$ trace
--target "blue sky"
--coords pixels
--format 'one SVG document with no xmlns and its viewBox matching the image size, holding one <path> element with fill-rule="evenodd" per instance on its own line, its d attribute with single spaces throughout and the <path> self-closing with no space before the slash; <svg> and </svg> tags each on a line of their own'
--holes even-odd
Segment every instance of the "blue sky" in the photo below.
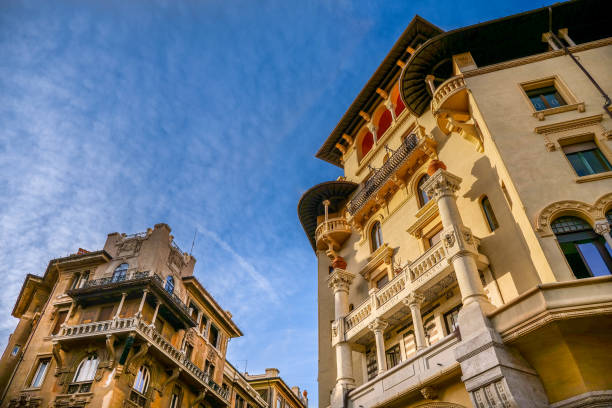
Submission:
<svg viewBox="0 0 612 408">
<path fill-rule="evenodd" d="M 195 232 L 196 275 L 223 307 L 232 311 L 245 336 L 231 341 L 228 357 L 238 368 L 254 373 L 276 366 L 288 383 L 308 389 L 312 408 L 317 404 L 316 385 L 317 370 L 315 258 L 295 213 L 300 195 L 314 184 L 339 177 L 341 170 L 312 157 L 415 14 L 447 30 L 542 6 L 531 2 L 475 2 L 471 7 L 456 1 L 391 2 L 387 1 L 123 1 L 0 1 L 0 263 L 4 294 L 0 299 L 0 316 L 9 315 L 26 273 L 42 274 L 49 260 L 83 248 L 100 249 L 108 232 L 141 232 L 159 222 L 169 223 L 179 245 L 188 250 Z M 0 320 L 0 346 L 3 350 L 16 319 L 4 318 Z"/>
</svg>

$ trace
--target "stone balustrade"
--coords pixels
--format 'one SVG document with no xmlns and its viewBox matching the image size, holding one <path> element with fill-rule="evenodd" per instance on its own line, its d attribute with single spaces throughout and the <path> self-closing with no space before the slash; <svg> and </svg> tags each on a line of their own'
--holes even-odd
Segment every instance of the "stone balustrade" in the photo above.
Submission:
<svg viewBox="0 0 612 408">
<path fill-rule="evenodd" d="M 413 281 L 440 263 L 446 260 L 446 249 L 442 240 L 432 247 L 413 262 L 409 268 L 410 276 L 410 280 Z"/>
<path fill-rule="evenodd" d="M 223 399 L 227 401 L 229 397 L 228 392 L 212 380 L 207 373 L 203 371 L 187 358 L 185 357 L 185 353 L 177 349 L 156 330 L 154 326 L 148 324 L 136 317 L 130 317 L 73 325 L 64 325 L 57 335 L 53 336 L 53 341 L 60 341 L 69 339 L 84 338 L 120 333 L 134 333 L 138 334 L 146 340 L 150 342 L 161 352 L 176 363 L 177 365 L 203 385 Z"/>
<path fill-rule="evenodd" d="M 323 234 L 333 232 L 346 232 L 351 233 L 351 228 L 347 221 L 341 217 L 336 218 L 331 218 L 327 221 L 323 221 L 316 229 L 315 234 L 316 240 L 319 241 L 323 235 Z"/>
<path fill-rule="evenodd" d="M 441 84 L 435 91 L 432 98 L 431 103 L 431 109 L 434 114 L 437 112 L 444 103 L 446 101 L 452 96 L 466 88 L 466 85 L 463 76 L 456 76 L 450 78 Z"/>
</svg>

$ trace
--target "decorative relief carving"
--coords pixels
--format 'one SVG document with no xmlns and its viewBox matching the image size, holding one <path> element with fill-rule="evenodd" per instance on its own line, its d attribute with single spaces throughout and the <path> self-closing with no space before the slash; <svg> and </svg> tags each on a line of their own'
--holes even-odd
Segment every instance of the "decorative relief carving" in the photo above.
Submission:
<svg viewBox="0 0 612 408">
<path fill-rule="evenodd" d="M 535 227 L 536 231 L 542 236 L 549 236 L 553 234 L 550 224 L 553 220 L 561 216 L 568 215 L 577 216 L 583 218 L 592 225 L 595 225 L 597 220 L 601 220 L 605 219 L 605 212 L 609 209 L 612 204 L 612 192 L 602 196 L 592 205 L 580 201 L 570 200 L 559 201 L 551 204 L 542 209 L 536 218 Z"/>
<path fill-rule="evenodd" d="M 333 291 L 344 291 L 348 292 L 351 283 L 355 276 L 354 274 L 347 271 L 343 269 L 336 268 L 332 274 L 328 278 L 328 283 L 329 287 L 333 289 Z"/>
<path fill-rule="evenodd" d="M 439 198 L 446 196 L 454 196 L 455 192 L 459 190 L 459 187 L 462 180 L 460 177 L 454 175 L 443 169 L 439 169 L 423 184 L 422 188 L 431 199 L 438 201 Z"/>
<path fill-rule="evenodd" d="M 434 387 L 430 386 L 426 386 L 420 390 L 421 393 L 424 399 L 436 399 L 438 395 L 437 391 Z"/>
</svg>

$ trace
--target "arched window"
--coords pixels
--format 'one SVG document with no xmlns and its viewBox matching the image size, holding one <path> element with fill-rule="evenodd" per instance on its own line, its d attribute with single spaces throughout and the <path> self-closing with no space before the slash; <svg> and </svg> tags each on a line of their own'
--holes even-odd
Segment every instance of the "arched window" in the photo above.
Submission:
<svg viewBox="0 0 612 408">
<path fill-rule="evenodd" d="M 499 227 L 497 220 L 494 213 L 490 202 L 487 196 L 484 196 L 481 200 L 481 204 L 487 223 L 489 227 L 490 231 L 493 231 Z"/>
<path fill-rule="evenodd" d="M 144 365 L 140 367 L 133 385 L 133 389 L 141 394 L 145 394 L 148 388 L 150 377 L 149 369 Z"/>
<path fill-rule="evenodd" d="M 400 95 L 398 94 L 396 99 L 395 102 L 395 112 L 397 118 L 401 113 L 402 113 L 405 108 L 405 106 L 402 100 Z"/>
<path fill-rule="evenodd" d="M 565 216 L 557 219 L 551 223 L 551 228 L 556 236 L 560 246 L 576 278 L 584 278 L 608 275 L 612 273 L 612 250 L 603 237 L 595 233 L 589 224 L 584 220 L 580 218 L 571 216 Z"/>
<path fill-rule="evenodd" d="M 376 251 L 382 244 L 383 242 L 380 222 L 376 221 L 373 225 L 370 232 L 370 237 L 372 249 L 372 251 Z"/>
<path fill-rule="evenodd" d="M 374 144 L 374 138 L 372 133 L 368 132 L 363 138 L 361 144 L 361 157 L 364 157 L 372 148 Z"/>
<path fill-rule="evenodd" d="M 97 354 L 94 353 L 83 359 L 79 364 L 75 373 L 74 377 L 73 382 L 77 383 L 80 382 L 90 382 L 94 380 L 95 375 L 98 365 L 99 360 Z"/>
<path fill-rule="evenodd" d="M 125 280 L 127 272 L 129 265 L 126 263 L 122 263 L 117 267 L 113 273 L 112 280 L 112 282 L 117 282 Z"/>
<path fill-rule="evenodd" d="M 379 120 L 377 133 L 380 139 L 388 129 L 391 125 L 392 121 L 392 116 L 390 111 L 386 109 L 385 110 Z"/>
<path fill-rule="evenodd" d="M 173 293 L 174 291 L 174 279 L 172 276 L 168 276 L 166 279 L 165 286 L 166 291 Z"/>
<path fill-rule="evenodd" d="M 423 189 L 423 185 L 429 178 L 430 177 L 426 174 L 426 175 L 422 176 L 417 185 L 419 203 L 420 207 L 424 206 L 426 203 L 430 201 L 429 197 Z"/>
</svg>

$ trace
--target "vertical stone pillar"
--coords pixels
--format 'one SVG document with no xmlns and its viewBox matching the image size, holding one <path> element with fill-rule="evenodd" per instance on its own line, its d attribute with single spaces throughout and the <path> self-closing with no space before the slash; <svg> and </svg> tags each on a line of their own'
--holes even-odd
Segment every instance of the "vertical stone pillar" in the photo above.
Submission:
<svg viewBox="0 0 612 408">
<path fill-rule="evenodd" d="M 140 302 L 138 310 L 136 314 L 136 315 L 139 319 L 142 315 L 142 312 L 147 295 L 149 291 L 148 289 L 144 289 L 143 291 L 143 295 Z"/>
<path fill-rule="evenodd" d="M 150 324 L 152 326 L 154 326 L 160 306 L 161 302 L 159 299 L 156 299 L 156 305 Z"/>
<path fill-rule="evenodd" d="M 436 170 L 424 184 L 423 189 L 431 198 L 436 200 L 443 227 L 443 233 L 442 238 L 446 247 L 449 260 L 453 265 L 464 305 L 474 302 L 481 303 L 488 311 L 493 309 L 484 291 L 479 275 L 475 259 L 478 254 L 477 245 L 469 228 L 463 225 L 462 219 L 457 206 L 455 192 L 458 191 L 461 179 L 445 170 L 443 163 L 437 165 L 441 167 Z"/>
<path fill-rule="evenodd" d="M 114 318 L 116 319 L 120 318 L 120 316 L 123 306 L 125 300 L 127 296 L 127 293 L 125 292 L 122 293 L 122 297 L 121 299 L 115 315 Z"/>
<path fill-rule="evenodd" d="M 404 304 L 408 306 L 411 312 L 415 336 L 416 347 L 417 351 L 427 347 L 425 333 L 420 310 L 420 306 L 425 299 L 423 295 L 417 292 L 411 292 L 406 298 L 402 300 Z"/>
<path fill-rule="evenodd" d="M 461 364 L 462 378 L 474 406 L 481 408 L 514 407 L 524 407 L 541 408 L 548 407 L 548 399 L 536 371 L 531 368 L 515 351 L 504 345 L 500 335 L 496 332 L 487 316 L 488 312 L 494 309 L 486 296 L 478 272 L 475 260 L 478 254 L 477 245 L 469 228 L 464 226 L 455 200 L 455 193 L 459 188 L 460 178 L 446 171 L 446 167 L 442 162 L 433 161 L 427 171 L 431 178 L 422 186 L 429 196 L 436 200 L 443 226 L 443 239 L 447 252 L 447 257 L 453 266 L 462 297 L 463 305 L 458 318 L 461 341 L 455 349 L 455 358 Z"/>
<path fill-rule="evenodd" d="M 384 330 L 388 325 L 388 323 L 382 319 L 377 318 L 367 327 L 374 333 L 376 350 L 377 365 L 378 369 L 377 371 L 379 375 L 380 374 L 387 370 L 385 351 L 384 340 Z"/>
<path fill-rule="evenodd" d="M 343 407 L 345 394 L 348 389 L 354 387 L 354 380 L 352 362 L 352 352 L 350 344 L 346 341 L 345 334 L 345 317 L 348 313 L 349 306 L 348 301 L 349 287 L 355 275 L 345 270 L 346 263 L 342 258 L 338 257 L 333 260 L 334 271 L 328 278 L 328 285 L 333 290 L 334 298 L 334 313 L 335 319 L 332 325 L 332 346 L 335 350 L 336 360 L 336 384 L 332 392 L 331 401 L 332 408 Z"/>
</svg>

